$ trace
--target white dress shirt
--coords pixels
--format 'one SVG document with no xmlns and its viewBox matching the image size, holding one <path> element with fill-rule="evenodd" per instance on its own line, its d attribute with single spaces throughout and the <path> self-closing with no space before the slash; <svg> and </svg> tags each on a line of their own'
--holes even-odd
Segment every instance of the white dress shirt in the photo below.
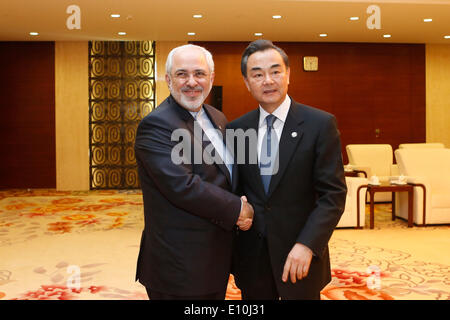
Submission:
<svg viewBox="0 0 450 320">
<path fill-rule="evenodd" d="M 273 124 L 274 131 L 275 131 L 278 144 L 280 140 L 285 121 L 290 108 L 291 100 L 287 94 L 285 99 L 277 109 L 272 113 L 276 118 Z M 263 139 L 265 134 L 267 130 L 267 126 L 266 117 L 270 114 L 260 106 L 259 107 L 260 113 L 258 131 L 258 143 L 257 147 L 258 153 L 258 164 L 259 162 L 261 152 Z"/>
</svg>

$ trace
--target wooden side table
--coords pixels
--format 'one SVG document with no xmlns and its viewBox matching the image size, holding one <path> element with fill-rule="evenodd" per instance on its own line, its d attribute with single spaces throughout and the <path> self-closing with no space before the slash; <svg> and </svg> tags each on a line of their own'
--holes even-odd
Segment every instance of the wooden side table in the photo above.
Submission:
<svg viewBox="0 0 450 320">
<path fill-rule="evenodd" d="M 366 187 L 370 195 L 370 229 L 374 229 L 374 194 L 377 192 L 392 192 L 392 220 L 395 220 L 395 192 L 408 192 L 408 227 L 413 227 L 413 211 L 414 189 L 414 185 L 410 184 L 399 185 L 397 184 L 389 184 L 373 185 L 369 184 L 360 186 L 357 191 L 357 203 L 359 204 L 359 192 L 360 188 Z M 358 221 L 359 226 L 359 205 L 358 205 L 357 209 Z"/>
</svg>

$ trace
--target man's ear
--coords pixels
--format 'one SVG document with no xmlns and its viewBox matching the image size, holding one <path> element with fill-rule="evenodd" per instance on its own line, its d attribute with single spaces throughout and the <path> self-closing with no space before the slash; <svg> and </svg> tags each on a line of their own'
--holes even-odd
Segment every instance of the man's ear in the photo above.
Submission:
<svg viewBox="0 0 450 320">
<path fill-rule="evenodd" d="M 210 76 L 211 78 L 210 82 L 211 80 L 211 85 L 212 87 L 215 77 L 215 72 L 212 72 Z"/>
<path fill-rule="evenodd" d="M 290 67 L 288 67 L 286 71 L 287 75 L 287 84 L 291 83 L 290 82 Z"/>
<path fill-rule="evenodd" d="M 168 86 L 169 88 L 171 84 L 171 80 L 169 75 L 167 74 L 165 74 L 165 79 Z"/>
</svg>

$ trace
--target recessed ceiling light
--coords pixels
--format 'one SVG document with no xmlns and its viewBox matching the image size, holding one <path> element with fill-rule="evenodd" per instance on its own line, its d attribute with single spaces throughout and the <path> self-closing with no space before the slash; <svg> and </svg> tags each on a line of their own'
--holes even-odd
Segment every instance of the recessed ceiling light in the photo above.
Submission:
<svg viewBox="0 0 450 320">
<path fill-rule="evenodd" d="M 37 32 L 30 32 L 29 34 L 32 36 L 36 36 L 40 34 Z"/>
<path fill-rule="evenodd" d="M 275 19 L 280 19 L 283 17 L 280 15 L 273 15 L 272 18 Z"/>
<path fill-rule="evenodd" d="M 321 37 L 325 37 L 329 36 L 325 33 L 323 33 L 318 35 Z"/>
<path fill-rule="evenodd" d="M 432 22 L 433 19 L 431 18 L 426 18 L 422 20 L 425 22 Z"/>
<path fill-rule="evenodd" d="M 445 35 L 444 38 L 446 39 L 450 39 L 450 35 Z"/>
<path fill-rule="evenodd" d="M 349 20 L 354 21 L 355 21 L 359 20 L 359 17 L 355 16 L 351 17 L 350 16 Z"/>
<path fill-rule="evenodd" d="M 196 35 L 196 33 L 194 32 L 188 32 L 187 35 L 192 36 Z"/>
<path fill-rule="evenodd" d="M 195 14 L 194 13 L 193 18 L 201 18 L 204 17 L 200 14 Z"/>
<path fill-rule="evenodd" d="M 386 38 L 391 38 L 391 35 L 389 34 L 384 34 L 383 37 Z"/>
<path fill-rule="evenodd" d="M 264 33 L 260 33 L 258 32 L 253 34 L 256 36 L 262 36 L 263 34 Z"/>
<path fill-rule="evenodd" d="M 110 16 L 113 18 L 120 18 L 120 14 L 111 14 Z"/>
<path fill-rule="evenodd" d="M 118 35 L 126 35 L 126 32 L 118 32 Z"/>
</svg>

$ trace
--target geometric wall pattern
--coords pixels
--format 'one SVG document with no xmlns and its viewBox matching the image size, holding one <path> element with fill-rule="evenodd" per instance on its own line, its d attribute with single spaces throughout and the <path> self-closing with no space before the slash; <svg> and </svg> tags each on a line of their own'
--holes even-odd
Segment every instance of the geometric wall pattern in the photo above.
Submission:
<svg viewBox="0 0 450 320">
<path fill-rule="evenodd" d="M 134 145 L 137 127 L 142 118 L 154 109 L 155 105 L 155 41 L 90 41 L 89 46 L 89 126 L 90 168 L 90 189 L 133 189 L 140 188 L 134 151 Z"/>
</svg>

